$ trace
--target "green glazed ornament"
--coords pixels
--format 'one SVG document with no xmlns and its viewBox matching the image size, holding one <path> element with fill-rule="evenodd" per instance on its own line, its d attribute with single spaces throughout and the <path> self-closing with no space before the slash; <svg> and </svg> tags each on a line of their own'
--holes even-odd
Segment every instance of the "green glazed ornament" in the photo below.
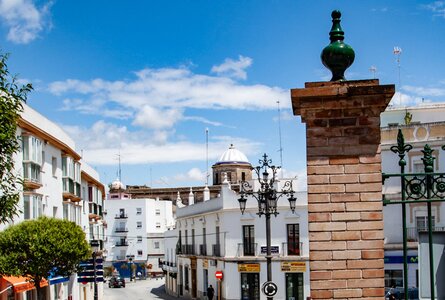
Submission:
<svg viewBox="0 0 445 300">
<path fill-rule="evenodd" d="M 331 70 L 333 76 L 332 77 L 331 81 L 345 81 L 344 73 L 347 68 L 352 65 L 355 57 L 355 53 L 351 46 L 348 45 L 343 42 L 344 38 L 344 32 L 341 27 L 340 23 L 341 11 L 335 10 L 331 13 L 333 25 L 329 34 L 331 43 L 324 48 L 321 54 L 321 59 L 324 66 Z"/>
</svg>

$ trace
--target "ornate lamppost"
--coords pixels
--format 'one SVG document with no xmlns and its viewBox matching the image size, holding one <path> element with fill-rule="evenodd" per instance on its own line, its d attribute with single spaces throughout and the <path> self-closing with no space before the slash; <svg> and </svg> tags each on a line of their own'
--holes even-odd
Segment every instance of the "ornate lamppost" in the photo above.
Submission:
<svg viewBox="0 0 445 300">
<path fill-rule="evenodd" d="M 276 176 L 277 172 L 281 167 L 272 165 L 272 161 L 265 153 L 262 159 L 258 161 L 260 165 L 252 169 L 256 172 L 258 181 L 260 185 L 258 189 L 254 190 L 254 187 L 248 181 L 242 181 L 240 185 L 240 198 L 238 199 L 240 207 L 241 213 L 244 214 L 246 207 L 247 198 L 250 196 L 256 199 L 258 204 L 258 214 L 260 218 L 264 214 L 266 221 L 266 244 L 267 252 L 266 256 L 267 266 L 267 281 L 265 286 L 263 286 L 263 290 L 268 295 L 267 299 L 272 299 L 276 292 L 276 285 L 272 283 L 271 252 L 271 241 L 270 218 L 272 214 L 276 216 L 278 215 L 277 206 L 278 199 L 283 196 L 287 196 L 292 213 L 294 213 L 297 199 L 294 196 L 294 191 L 292 185 L 292 180 L 285 181 L 281 191 L 277 191 L 276 186 Z"/>
</svg>

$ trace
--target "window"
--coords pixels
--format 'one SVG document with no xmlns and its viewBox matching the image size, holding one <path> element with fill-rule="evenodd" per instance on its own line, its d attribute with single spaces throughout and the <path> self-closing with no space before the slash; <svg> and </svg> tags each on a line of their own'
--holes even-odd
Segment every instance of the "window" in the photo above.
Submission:
<svg viewBox="0 0 445 300">
<path fill-rule="evenodd" d="M 220 230 L 219 226 L 216 226 L 215 230 L 216 240 L 216 245 L 220 245 Z"/>
<path fill-rule="evenodd" d="M 137 227 L 138 229 L 142 228 L 142 222 L 140 221 L 137 222 Z"/>
<path fill-rule="evenodd" d="M 403 287 L 403 271 L 401 270 L 385 270 L 385 287 L 393 287 L 391 286 L 399 287 Z"/>
<path fill-rule="evenodd" d="M 287 224 L 287 255 L 300 255 L 300 250 L 299 231 L 299 224 Z"/>
<path fill-rule="evenodd" d="M 202 235 L 203 237 L 202 236 L 203 244 L 206 245 L 206 229 L 205 226 L 202 230 Z"/>
<path fill-rule="evenodd" d="M 246 178 L 245 173 L 246 172 L 242 172 L 241 175 L 241 180 L 244 181 L 245 181 L 245 176 Z"/>
<path fill-rule="evenodd" d="M 138 254 L 137 252 L 138 256 L 142 256 L 143 254 L 143 250 L 138 250 Z"/>
<path fill-rule="evenodd" d="M 185 230 L 185 245 L 188 245 L 188 230 Z"/>
<path fill-rule="evenodd" d="M 57 206 L 53 206 L 53 217 L 56 218 L 57 217 L 58 207 Z"/>
<path fill-rule="evenodd" d="M 24 220 L 31 219 L 30 199 L 29 195 L 25 195 L 23 196 L 24 202 Z"/>
<path fill-rule="evenodd" d="M 137 236 L 137 242 L 140 242 L 138 243 L 142 242 L 142 236 Z"/>
<path fill-rule="evenodd" d="M 416 219 L 416 225 L 417 231 L 427 231 L 428 229 L 428 217 L 426 216 L 417 216 Z M 431 216 L 432 226 L 432 227 L 434 231 L 435 223 L 435 217 L 433 216 Z"/>
<path fill-rule="evenodd" d="M 39 217 L 43 215 L 43 207 L 42 196 L 34 194 L 23 195 L 24 205 L 24 219 L 36 219 Z"/>
<path fill-rule="evenodd" d="M 64 156 L 62 159 L 62 173 L 63 191 L 70 193 L 79 197 L 81 196 L 80 191 L 81 178 L 80 167 L 80 163 L 75 161 L 72 157 Z"/>
<path fill-rule="evenodd" d="M 142 213 L 142 208 L 136 208 L 136 213 L 137 215 L 141 215 Z"/>
<path fill-rule="evenodd" d="M 195 248 L 195 229 L 192 229 L 192 246 L 194 250 Z"/>
<path fill-rule="evenodd" d="M 161 225 L 158 221 L 156 224 L 156 228 L 158 229 L 161 228 Z"/>
<path fill-rule="evenodd" d="M 155 214 L 157 215 L 155 216 L 160 216 L 160 209 L 156 209 Z"/>
<path fill-rule="evenodd" d="M 32 136 L 22 136 L 23 160 L 24 179 L 33 182 L 40 183 L 41 181 L 40 175 L 41 171 L 42 163 L 42 152 L 43 154 L 42 146 L 42 142 L 38 139 Z"/>
<path fill-rule="evenodd" d="M 52 176 L 56 177 L 57 175 L 57 159 L 56 157 L 52 157 L 52 162 L 51 160 L 52 166 Z"/>
<path fill-rule="evenodd" d="M 155 249 L 159 249 L 160 247 L 160 243 L 158 242 L 154 242 L 154 247 Z"/>
<path fill-rule="evenodd" d="M 64 203 L 63 204 L 63 218 L 64 220 L 68 220 L 69 213 L 68 211 L 69 207 L 68 209 L 68 204 Z"/>
<path fill-rule="evenodd" d="M 244 225 L 243 228 L 243 244 L 244 256 L 254 256 L 255 254 L 255 248 L 254 229 L 254 225 Z"/>
</svg>

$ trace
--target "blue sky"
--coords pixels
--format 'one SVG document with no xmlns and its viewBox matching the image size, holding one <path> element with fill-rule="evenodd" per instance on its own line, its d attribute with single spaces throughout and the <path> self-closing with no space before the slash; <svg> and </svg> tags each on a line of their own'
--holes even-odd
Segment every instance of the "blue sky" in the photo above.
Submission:
<svg viewBox="0 0 445 300">
<path fill-rule="evenodd" d="M 86 161 L 97 169 L 105 185 L 114 180 L 117 174 L 117 153 L 122 157 L 122 178 L 125 184 L 144 184 L 156 186 L 185 186 L 205 183 L 206 164 L 205 129 L 209 129 L 209 165 L 213 164 L 231 143 L 244 152 L 254 165 L 265 151 L 280 165 L 277 101 L 280 101 L 283 151 L 283 167 L 288 176 L 305 175 L 305 128 L 299 117 L 294 117 L 290 109 L 289 89 L 304 87 L 304 82 L 330 80 L 330 73 L 321 65 L 320 53 L 329 42 L 332 9 L 341 9 L 345 40 L 356 52 L 356 60 L 346 73 L 347 79 L 372 79 L 371 65 L 377 67 L 376 76 L 382 84 L 395 83 L 402 97 L 396 95 L 393 105 L 412 105 L 420 102 L 443 101 L 445 93 L 445 57 L 442 52 L 445 45 L 445 1 L 281 1 L 277 0 L 251 1 L 200 1 L 196 0 L 166 1 L 56 1 L 0 0 L 0 49 L 10 53 L 9 69 L 25 81 L 33 83 L 35 89 L 29 97 L 29 105 L 64 128 L 75 140 Z M 393 49 L 396 45 L 402 49 L 399 86 L 398 69 Z"/>
</svg>

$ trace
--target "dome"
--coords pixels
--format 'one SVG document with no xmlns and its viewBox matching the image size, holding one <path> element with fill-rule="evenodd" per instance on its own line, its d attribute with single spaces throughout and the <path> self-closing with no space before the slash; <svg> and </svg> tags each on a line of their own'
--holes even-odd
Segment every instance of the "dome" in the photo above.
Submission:
<svg viewBox="0 0 445 300">
<path fill-rule="evenodd" d="M 222 154 L 220 158 L 216 163 L 216 165 L 221 164 L 233 163 L 242 164 L 250 164 L 245 154 L 235 148 L 233 144 L 231 144 L 228 150 L 227 150 Z"/>
<path fill-rule="evenodd" d="M 118 180 L 120 179 L 116 179 L 116 180 L 112 182 L 111 187 L 114 190 L 118 190 L 125 189 L 125 186 Z"/>
</svg>

